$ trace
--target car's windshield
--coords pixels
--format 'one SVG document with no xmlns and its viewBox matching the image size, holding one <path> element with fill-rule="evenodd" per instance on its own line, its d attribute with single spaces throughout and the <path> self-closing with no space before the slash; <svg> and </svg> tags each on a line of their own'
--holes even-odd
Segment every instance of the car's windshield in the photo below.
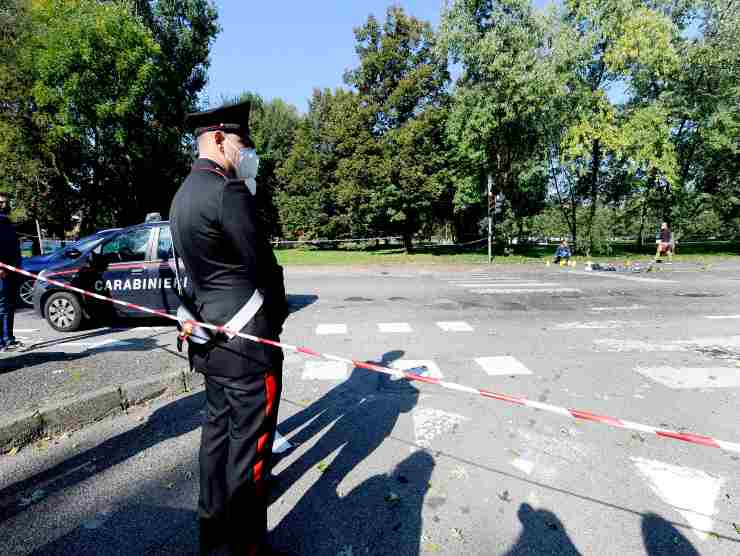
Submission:
<svg viewBox="0 0 740 556">
<path fill-rule="evenodd" d="M 65 251 L 69 249 L 74 249 L 83 253 L 92 248 L 105 239 L 108 236 L 101 234 L 93 234 L 95 235 L 88 236 L 59 248 L 55 250 L 50 254 L 53 256 L 63 256 Z"/>
</svg>

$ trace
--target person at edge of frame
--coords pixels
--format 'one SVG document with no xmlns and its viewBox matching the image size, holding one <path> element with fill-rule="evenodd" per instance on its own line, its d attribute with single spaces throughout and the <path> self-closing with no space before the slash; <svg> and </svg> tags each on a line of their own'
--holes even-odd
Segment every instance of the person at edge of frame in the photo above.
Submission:
<svg viewBox="0 0 740 556">
<path fill-rule="evenodd" d="M 186 124 L 197 138 L 198 158 L 172 201 L 170 216 L 173 244 L 189 278 L 188 304 L 196 319 L 278 342 L 288 311 L 282 267 L 278 265 L 270 244 L 257 219 L 255 207 L 256 179 L 259 160 L 249 135 L 249 102 L 186 115 Z M 277 554 L 266 543 L 268 495 L 267 487 L 282 384 L 283 353 L 280 349 L 220 332 L 201 344 L 188 337 L 188 353 L 192 368 L 205 375 L 206 409 L 200 448 L 200 487 L 198 507 L 200 554 L 205 555 L 227 549 L 236 556 L 258 556 Z"/>
<path fill-rule="evenodd" d="M 17 288 L 19 281 L 15 273 L 5 269 L 0 269 L 0 352 L 12 351 L 22 347 L 21 342 L 17 341 L 14 335 L 14 319 L 16 306 Z M 17 233 L 9 217 L 11 210 L 9 197 L 6 193 L 0 192 L 0 262 L 20 268 L 21 254 Z"/>
<path fill-rule="evenodd" d="M 657 262 L 661 262 L 661 255 L 667 255 L 669 264 L 672 263 L 672 259 L 675 248 L 675 243 L 673 235 L 667 222 L 662 222 L 658 238 L 655 260 Z"/>
</svg>

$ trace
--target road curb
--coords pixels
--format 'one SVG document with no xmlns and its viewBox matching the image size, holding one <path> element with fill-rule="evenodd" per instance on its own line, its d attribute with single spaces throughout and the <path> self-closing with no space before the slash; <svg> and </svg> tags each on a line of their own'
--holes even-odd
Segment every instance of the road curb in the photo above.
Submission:
<svg viewBox="0 0 740 556">
<path fill-rule="evenodd" d="M 189 371 L 176 371 L 141 380 L 132 381 L 119 385 L 102 388 L 73 398 L 48 405 L 36 410 L 20 412 L 0 417 L 0 454 L 14 449 L 19 449 L 41 438 L 79 429 L 108 417 L 120 414 L 132 407 L 165 396 L 171 397 L 200 388 L 203 384 L 203 376 Z"/>
</svg>

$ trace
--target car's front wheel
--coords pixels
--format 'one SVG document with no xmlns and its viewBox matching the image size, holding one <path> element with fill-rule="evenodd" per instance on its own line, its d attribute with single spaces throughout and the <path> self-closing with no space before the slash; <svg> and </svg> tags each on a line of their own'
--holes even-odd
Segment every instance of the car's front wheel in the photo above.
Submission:
<svg viewBox="0 0 740 556">
<path fill-rule="evenodd" d="M 79 329 L 82 321 L 82 308 L 79 299 L 74 294 L 66 292 L 56 292 L 47 299 L 45 305 L 44 313 L 49 324 L 56 330 L 62 332 L 72 332 Z"/>
<path fill-rule="evenodd" d="M 24 279 L 20 284 L 18 291 L 18 295 L 20 304 L 24 306 L 29 306 L 29 307 L 33 305 L 33 292 L 35 285 L 35 280 L 31 279 Z"/>
</svg>

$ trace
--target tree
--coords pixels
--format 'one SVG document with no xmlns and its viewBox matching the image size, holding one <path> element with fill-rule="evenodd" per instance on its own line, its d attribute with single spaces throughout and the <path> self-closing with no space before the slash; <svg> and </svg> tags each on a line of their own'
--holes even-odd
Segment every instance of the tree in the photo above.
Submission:
<svg viewBox="0 0 740 556">
<path fill-rule="evenodd" d="M 269 234 L 273 236 L 281 235 L 279 212 L 276 203 L 280 187 L 278 176 L 279 170 L 289 157 L 300 120 L 296 107 L 280 99 L 274 99 L 268 102 L 256 93 L 246 92 L 231 101 L 226 98 L 225 102 L 243 102 L 249 100 L 251 104 L 250 123 L 250 134 L 260 158 L 257 197 L 260 216 Z"/>
<path fill-rule="evenodd" d="M 140 221 L 146 212 L 157 210 L 166 214 L 172 195 L 188 170 L 190 154 L 184 141 L 183 114 L 196 108 L 197 94 L 204 86 L 209 44 L 216 32 L 215 11 L 206 0 L 139 2 L 80 0 L 44 0 L 31 4 L 28 10 L 35 30 L 22 41 L 19 58 L 27 83 L 17 107 L 14 125 L 25 131 L 19 140 L 12 140 L 11 155 L 3 164 L 5 174 L 14 176 L 13 185 L 26 210 L 61 231 L 70 224 L 70 214 L 81 214 L 83 232 L 102 226 L 125 225 Z M 21 160 L 36 160 L 35 172 L 27 172 Z"/>
<path fill-rule="evenodd" d="M 48 179 L 49 173 L 46 168 L 49 164 L 49 159 L 39 142 L 30 140 L 41 135 L 31 117 L 33 106 L 27 94 L 33 85 L 29 70 L 28 49 L 24 47 L 32 37 L 33 26 L 30 0 L 1 0 L 0 5 L 0 182 L 4 191 L 14 195 L 15 216 L 24 216 L 31 212 L 38 216 L 38 210 L 29 210 L 28 198 L 39 198 L 34 195 L 28 195 L 28 189 L 39 190 L 38 185 Z M 70 213 L 64 211 L 64 202 L 45 205 L 51 215 L 56 211 L 59 216 Z"/>
<path fill-rule="evenodd" d="M 334 92 L 327 90 L 315 90 L 309 105 L 309 112 L 298 125 L 291 151 L 284 163 L 278 168 L 277 175 L 280 185 L 278 200 L 280 219 L 284 235 L 290 238 L 301 239 L 335 238 L 350 229 L 346 217 L 342 217 L 338 209 L 337 170 L 340 160 L 345 154 L 344 142 L 348 137 L 340 132 L 346 128 L 347 118 L 343 117 L 347 106 L 356 105 L 354 94 L 338 89 Z M 335 124 L 342 121 L 341 127 Z"/>
<path fill-rule="evenodd" d="M 557 84 L 550 61 L 545 22 L 527 0 L 454 0 L 447 5 L 442 17 L 441 38 L 443 47 L 448 49 L 454 62 L 461 64 L 463 72 L 456 85 L 447 131 L 448 139 L 456 148 L 460 161 L 459 166 L 467 179 L 460 181 L 456 197 L 458 210 L 465 208 L 465 202 L 477 202 L 488 178 L 492 179 L 494 194 L 502 193 L 512 202 L 516 213 L 522 218 L 541 208 L 545 180 L 543 178 L 546 126 L 551 108 L 549 101 L 554 95 Z"/>
<path fill-rule="evenodd" d="M 446 56 L 437 49 L 437 41 L 431 25 L 406 14 L 402 8 L 396 6 L 388 9 L 383 25 L 372 15 L 364 25 L 355 29 L 356 49 L 361 65 L 345 74 L 345 81 L 358 91 L 362 110 L 373 113 L 366 140 L 375 139 L 379 147 L 370 147 L 369 157 L 378 165 L 375 181 L 343 180 L 343 187 L 355 193 L 344 193 L 343 198 L 366 197 L 374 212 L 371 227 L 402 234 L 406 251 L 411 251 L 413 235 L 438 212 L 437 208 L 441 201 L 452 197 L 445 192 L 450 188 L 449 165 L 442 131 L 446 122 L 448 97 L 446 89 L 449 79 Z"/>
</svg>

